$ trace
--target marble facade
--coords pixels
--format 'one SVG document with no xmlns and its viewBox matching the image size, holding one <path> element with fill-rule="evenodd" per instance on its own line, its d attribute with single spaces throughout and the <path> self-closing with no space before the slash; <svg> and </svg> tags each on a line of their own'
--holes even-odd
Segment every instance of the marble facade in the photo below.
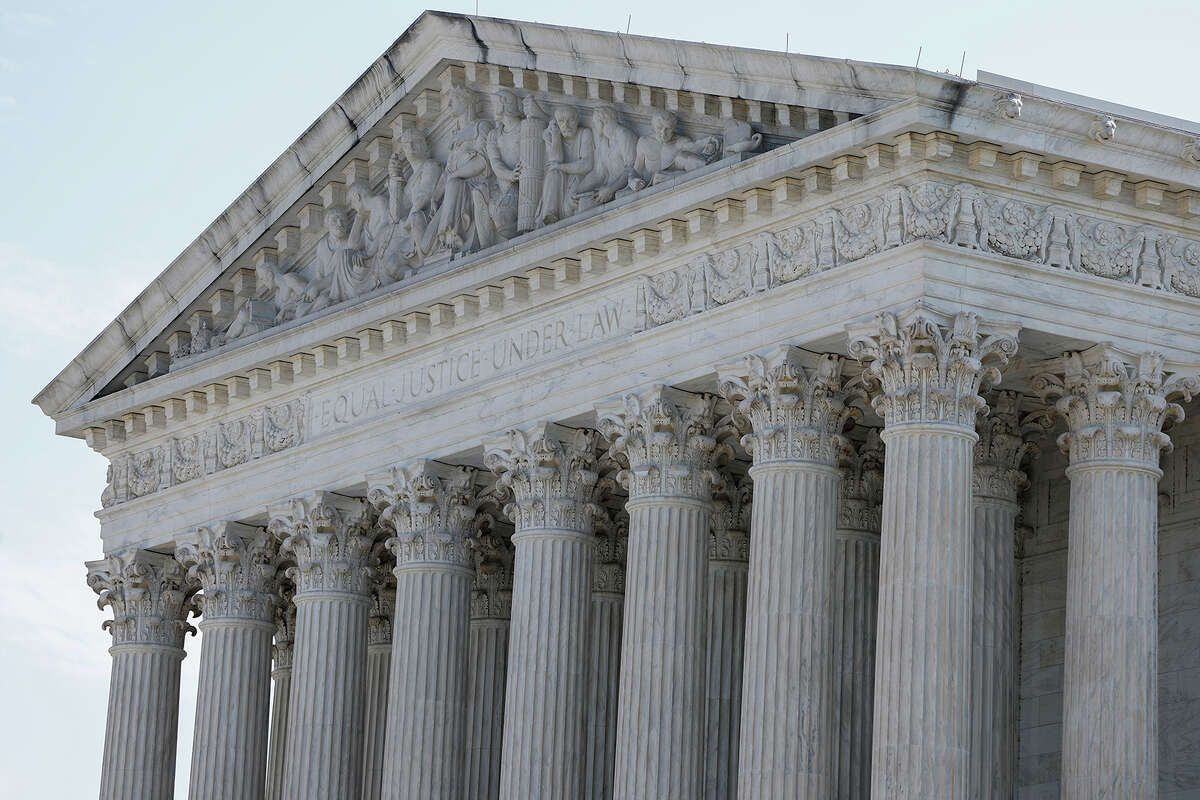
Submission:
<svg viewBox="0 0 1200 800">
<path fill-rule="evenodd" d="M 35 399 L 63 434 L 83 439 L 111 463 L 100 506 L 102 558 L 87 562 L 87 580 L 112 612 L 112 671 L 101 800 L 172 798 L 185 635 L 198 632 L 200 672 L 189 797 L 429 800 L 775 800 L 779 798 L 1175 798 L 1200 794 L 1200 607 L 1192 566 L 1200 553 L 1200 427 L 1187 419 L 1200 377 L 1200 126 L 983 73 L 975 81 L 913 69 L 426 12 L 342 97 Z"/>
</svg>

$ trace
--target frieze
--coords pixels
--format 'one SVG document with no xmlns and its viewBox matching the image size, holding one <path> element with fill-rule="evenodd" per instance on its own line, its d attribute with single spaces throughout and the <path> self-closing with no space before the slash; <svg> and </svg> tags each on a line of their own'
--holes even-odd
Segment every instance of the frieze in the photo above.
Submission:
<svg viewBox="0 0 1200 800">
<path fill-rule="evenodd" d="M 641 299 L 649 328 L 665 324 L 912 242 L 934 241 L 1192 297 L 1200 298 L 1200 242 L 1155 226 L 1116 221 L 1074 211 L 1062 205 L 1034 203 L 985 191 L 969 183 L 922 182 L 886 187 L 873 198 L 817 212 L 786 227 L 758 234 L 730 248 L 696 256 L 679 267 L 642 278 Z"/>
<path fill-rule="evenodd" d="M 145 496 L 254 460 L 286 450 L 303 442 L 305 437 L 305 398 L 299 398 L 283 404 L 264 407 L 230 421 L 216 422 L 195 433 L 168 439 L 163 443 L 140 451 L 118 455 L 111 460 L 101 502 L 105 508 Z"/>
</svg>

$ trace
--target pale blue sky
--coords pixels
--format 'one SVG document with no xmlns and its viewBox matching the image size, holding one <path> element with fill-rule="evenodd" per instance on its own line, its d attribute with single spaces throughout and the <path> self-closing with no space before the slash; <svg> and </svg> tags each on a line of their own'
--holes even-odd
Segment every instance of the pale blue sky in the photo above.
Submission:
<svg viewBox="0 0 1200 800">
<path fill-rule="evenodd" d="M 104 726 L 109 661 L 93 594 L 85 585 L 82 561 L 101 555 L 94 517 L 105 464 L 81 442 L 52 437 L 52 424 L 28 401 L 367 67 L 419 14 L 423 6 L 404 2 L 87 2 L 0 0 L 0 172 L 7 196 L 0 204 L 0 398 L 10 437 L 0 464 L 0 484 L 8 521 L 0 530 L 0 687 L 0 798 L 82 799 L 96 794 Z M 480 2 L 482 14 L 610 30 L 623 29 L 632 11 L 631 32 L 782 50 L 786 33 L 795 52 L 911 65 L 923 45 L 922 67 L 956 72 L 966 49 L 966 78 L 983 69 L 1192 120 L 1200 120 L 1196 57 L 1200 18 L 1193 2 L 1142 2 L 1022 0 L 987 5 L 859 0 L 850 3 L 718 2 Z M 180 738 L 179 797 L 185 797 L 198 649 L 193 639 L 185 664 Z M 442 6 L 446 10 L 472 12 L 470 3 Z"/>
</svg>

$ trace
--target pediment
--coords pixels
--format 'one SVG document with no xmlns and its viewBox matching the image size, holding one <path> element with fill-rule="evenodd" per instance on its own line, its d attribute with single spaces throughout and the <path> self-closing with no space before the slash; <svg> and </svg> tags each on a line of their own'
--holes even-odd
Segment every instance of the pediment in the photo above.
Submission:
<svg viewBox="0 0 1200 800">
<path fill-rule="evenodd" d="M 34 399 L 51 416 L 160 375 L 273 328 L 382 291 L 398 291 L 457 260 L 560 226 L 662 183 L 738 161 L 877 110 L 910 95 L 923 74 L 891 67 L 432 12 L 426 12 L 280 157 Z M 929 76 L 927 90 L 940 91 L 942 80 Z"/>
<path fill-rule="evenodd" d="M 683 42 L 427 11 L 290 147 L 34 400 L 56 418 L 91 402 L 384 294 L 403 292 L 491 253 L 523 245 L 655 194 L 679 191 L 691 182 L 874 113 L 917 100 L 945 115 L 945 122 L 922 123 L 925 131 L 952 122 L 965 108 L 968 88 L 977 112 L 994 104 L 995 88 L 910 68 Z M 1039 131 L 1020 134 L 1036 142 Z"/>
</svg>

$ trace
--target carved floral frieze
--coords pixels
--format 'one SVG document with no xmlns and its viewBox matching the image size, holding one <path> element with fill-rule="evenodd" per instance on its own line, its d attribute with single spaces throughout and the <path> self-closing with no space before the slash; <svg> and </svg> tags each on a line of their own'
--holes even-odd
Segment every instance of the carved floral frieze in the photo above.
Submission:
<svg viewBox="0 0 1200 800">
<path fill-rule="evenodd" d="M 279 452 L 300 444 L 304 438 L 305 401 L 301 398 L 279 405 L 265 407 L 230 421 L 217 422 L 195 433 L 173 438 L 144 450 L 118 455 L 112 459 L 101 501 L 106 508 Z"/>
<path fill-rule="evenodd" d="M 1155 226 L 1120 222 L 1071 210 L 1062 205 L 1034 203 L 979 189 L 973 185 L 926 181 L 883 188 L 876 197 L 821 211 L 781 229 L 760 233 L 727 249 L 699 254 L 678 267 L 643 278 L 642 297 L 648 327 L 666 324 L 917 240 L 938 241 L 1030 262 L 1200 298 L 1200 239 L 1194 240 Z"/>
</svg>

